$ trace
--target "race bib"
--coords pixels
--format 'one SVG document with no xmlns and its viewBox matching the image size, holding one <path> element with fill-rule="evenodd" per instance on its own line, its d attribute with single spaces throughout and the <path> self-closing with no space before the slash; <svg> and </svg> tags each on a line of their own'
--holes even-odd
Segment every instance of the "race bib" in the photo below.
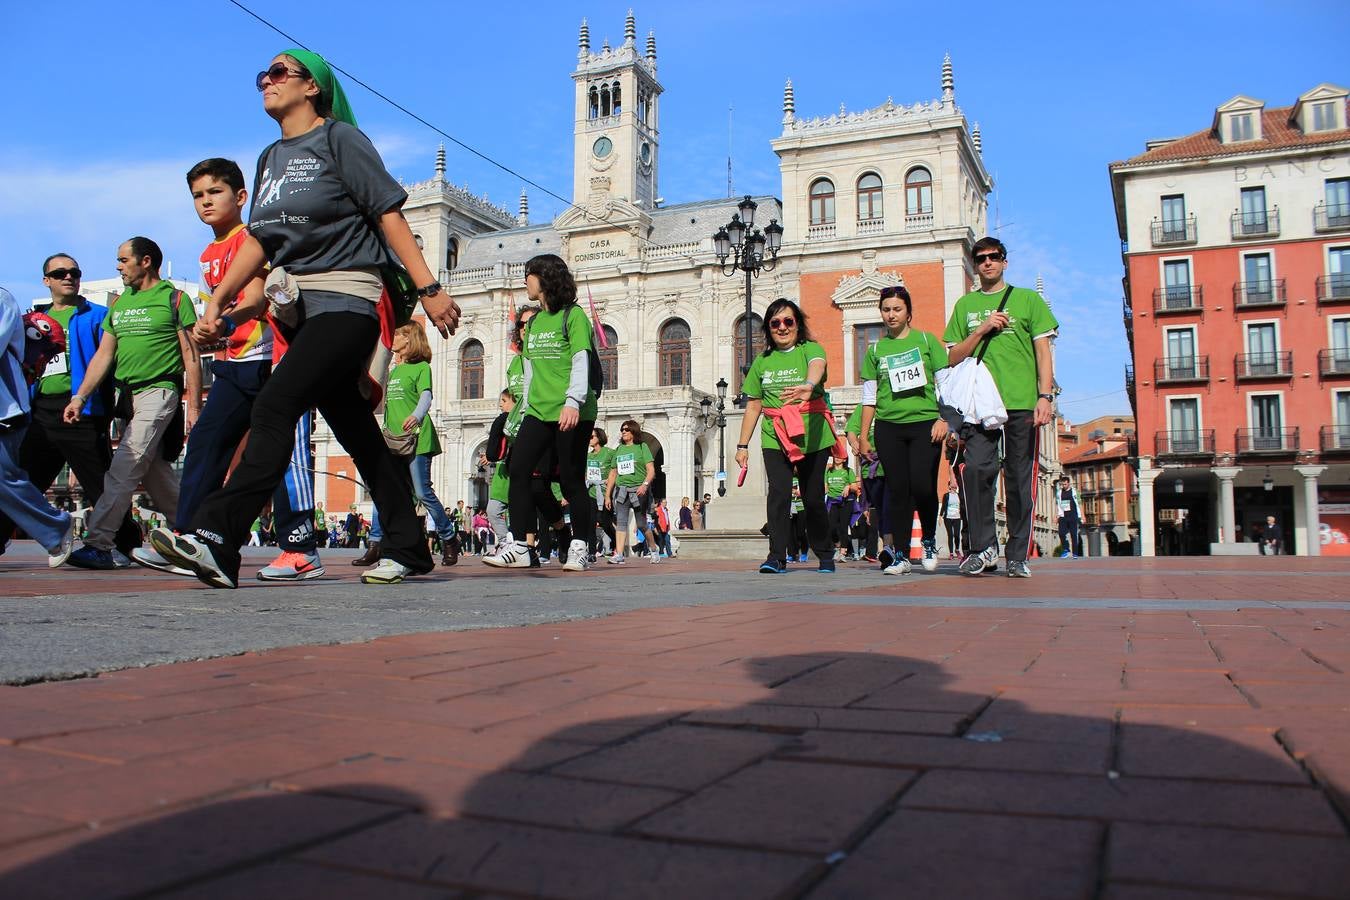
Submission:
<svg viewBox="0 0 1350 900">
<path fill-rule="evenodd" d="M 948 500 L 946 511 L 946 518 L 960 518 L 960 503 L 959 499 L 953 498 Z"/>
<path fill-rule="evenodd" d="M 616 468 L 619 475 L 632 475 L 635 471 L 635 459 L 632 457 L 624 457 L 617 460 Z"/>
<path fill-rule="evenodd" d="M 1070 500 L 1060 499 L 1058 502 L 1059 507 L 1062 512 L 1069 512 L 1072 505 Z"/>
<path fill-rule="evenodd" d="M 916 348 L 905 352 L 885 357 L 883 362 L 887 370 L 892 392 L 897 393 L 923 388 L 927 382 L 921 350 Z"/>
<path fill-rule="evenodd" d="M 42 374 L 43 379 L 50 376 L 67 374 L 69 370 L 68 353 L 62 352 L 55 355 L 48 360 Z"/>
<path fill-rule="evenodd" d="M 587 479 L 588 483 L 598 484 L 601 480 L 600 468 L 597 462 L 596 464 L 588 464 L 587 471 Z"/>
</svg>

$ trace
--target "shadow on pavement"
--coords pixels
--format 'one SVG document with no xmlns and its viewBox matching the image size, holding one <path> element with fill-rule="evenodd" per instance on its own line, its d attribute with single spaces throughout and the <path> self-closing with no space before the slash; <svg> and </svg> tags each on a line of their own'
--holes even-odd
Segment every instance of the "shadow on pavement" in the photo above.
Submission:
<svg viewBox="0 0 1350 900">
<path fill-rule="evenodd" d="M 474 896 L 738 898 L 780 897 L 1137 898 L 1222 896 L 1345 897 L 1350 880 L 1350 845 L 1342 812 L 1266 729 L 1233 726 L 1245 707 L 1212 704 L 1222 736 L 1167 724 L 1167 703 L 1121 705 L 1109 686 L 1068 683 L 1027 704 L 988 692 L 952 690 L 953 675 L 926 661 L 878 654 L 823 652 L 742 660 L 685 674 L 679 692 L 738 698 L 737 706 L 671 701 L 663 711 L 591 720 L 579 703 L 572 723 L 532 735 L 520 752 L 489 773 L 427 761 L 439 748 L 410 745 L 406 754 L 375 751 L 354 736 L 340 764 L 275 778 L 243 796 L 80 836 L 76 843 L 17 863 L 27 844 L 0 851 L 0 898 L 193 897 L 429 897 Z M 479 729 L 482 736 L 538 729 L 535 715 Z M 544 717 L 552 722 L 573 708 L 562 705 Z"/>
</svg>

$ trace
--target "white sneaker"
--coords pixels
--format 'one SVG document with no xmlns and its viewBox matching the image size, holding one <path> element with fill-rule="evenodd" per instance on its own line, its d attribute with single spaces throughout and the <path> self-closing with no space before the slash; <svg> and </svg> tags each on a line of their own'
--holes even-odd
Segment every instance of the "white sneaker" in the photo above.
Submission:
<svg viewBox="0 0 1350 900">
<path fill-rule="evenodd" d="M 655 564 L 659 563 L 661 557 L 658 552 L 653 552 L 649 554 L 651 564 Z"/>
<path fill-rule="evenodd" d="M 50 568 L 58 568 L 65 563 L 71 554 L 80 523 L 77 518 L 71 515 L 68 525 L 56 550 L 49 554 L 48 564 Z"/>
<path fill-rule="evenodd" d="M 484 557 L 482 561 L 489 566 L 501 568 L 530 568 L 530 548 L 523 543 L 514 540 L 511 544 L 503 544 L 496 556 Z"/>
<path fill-rule="evenodd" d="M 361 578 L 362 584 L 396 584 L 401 582 L 412 573 L 411 569 L 391 559 L 382 558 L 375 566 L 363 572 Z"/>
<path fill-rule="evenodd" d="M 910 561 L 907 557 L 901 556 L 897 556 L 892 564 L 882 570 L 884 574 L 893 575 L 907 575 L 912 573 L 912 566 Z"/>
<path fill-rule="evenodd" d="M 171 564 L 190 569 L 198 579 L 212 587 L 237 589 L 237 574 L 233 575 L 224 569 L 215 557 L 212 546 L 192 534 L 176 535 L 168 528 L 161 527 L 150 531 L 150 542 L 153 548 Z"/>
<path fill-rule="evenodd" d="M 625 556 L 617 553 L 606 558 L 607 564 L 616 565 L 621 565 L 625 564 Z"/>
<path fill-rule="evenodd" d="M 561 568 L 566 571 L 584 571 L 587 566 L 588 549 L 585 541 L 573 539 L 570 543 L 566 561 Z"/>
<path fill-rule="evenodd" d="M 180 576 L 195 577 L 196 573 L 192 570 L 172 564 L 151 547 L 134 548 L 131 553 L 131 559 L 136 563 L 147 568 Z"/>
<path fill-rule="evenodd" d="M 923 569 L 927 572 L 933 572 L 937 570 L 938 566 L 938 551 L 935 541 L 923 541 L 923 553 L 921 563 Z"/>
</svg>

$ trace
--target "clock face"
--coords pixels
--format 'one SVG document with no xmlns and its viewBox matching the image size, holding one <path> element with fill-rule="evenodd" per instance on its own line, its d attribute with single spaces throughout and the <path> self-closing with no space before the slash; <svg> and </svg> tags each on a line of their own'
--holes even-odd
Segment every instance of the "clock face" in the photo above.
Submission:
<svg viewBox="0 0 1350 900">
<path fill-rule="evenodd" d="M 593 146 L 593 154 L 599 159 L 603 159 L 609 156 L 613 148 L 612 142 L 608 137 L 602 136 L 596 140 Z"/>
<path fill-rule="evenodd" d="M 650 143 L 644 141 L 641 145 L 639 155 L 641 163 L 645 165 L 651 165 L 652 152 Z"/>
</svg>

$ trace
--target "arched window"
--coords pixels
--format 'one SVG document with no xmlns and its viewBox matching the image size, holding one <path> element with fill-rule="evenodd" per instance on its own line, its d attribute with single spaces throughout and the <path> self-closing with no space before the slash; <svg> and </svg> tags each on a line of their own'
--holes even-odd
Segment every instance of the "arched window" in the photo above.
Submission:
<svg viewBox="0 0 1350 900">
<path fill-rule="evenodd" d="M 733 381 L 733 388 L 735 392 L 740 393 L 744 371 L 764 349 L 762 326 L 761 316 L 752 313 L 750 318 L 751 332 L 751 357 L 746 359 L 745 324 L 745 315 L 738 317 L 735 323 L 732 338 L 735 351 L 735 371 Z"/>
<path fill-rule="evenodd" d="M 603 331 L 608 347 L 596 347 L 603 374 L 603 386 L 605 391 L 617 390 L 619 385 L 618 378 L 618 359 L 617 334 L 611 326 L 603 325 Z"/>
<path fill-rule="evenodd" d="M 648 111 L 649 103 L 648 94 L 645 89 L 640 89 L 638 97 L 637 120 L 645 126 L 648 122 Z"/>
<path fill-rule="evenodd" d="M 611 92 L 612 100 L 612 107 L 611 111 L 613 115 L 618 115 L 622 113 L 621 90 L 621 84 L 617 81 L 613 83 Z"/>
<path fill-rule="evenodd" d="M 460 372 L 460 400 L 474 400 L 483 398 L 484 350 L 483 344 L 476 340 L 470 340 L 461 347 Z"/>
<path fill-rule="evenodd" d="M 591 86 L 588 92 L 588 97 L 589 101 L 588 108 L 588 118 L 593 119 L 599 117 L 599 94 L 598 90 L 595 86 Z"/>
<path fill-rule="evenodd" d="M 672 319 L 662 326 L 659 338 L 659 382 L 660 386 L 688 385 L 691 381 L 691 356 L 690 329 L 687 323 L 680 319 Z"/>
<path fill-rule="evenodd" d="M 870 221 L 883 219 L 882 179 L 874 173 L 867 173 L 860 178 L 857 185 L 858 221 Z"/>
<path fill-rule="evenodd" d="M 447 246 L 446 261 L 446 270 L 453 271 L 457 268 L 459 253 L 459 246 L 457 238 L 452 235 L 449 239 Z"/>
<path fill-rule="evenodd" d="M 932 193 L 932 180 L 931 175 L 925 167 L 915 167 L 906 175 L 905 182 L 906 206 L 906 214 L 910 216 L 923 215 L 929 215 L 933 212 Z"/>
<path fill-rule="evenodd" d="M 810 213 L 809 220 L 811 225 L 833 224 L 835 220 L 835 191 L 833 183 L 829 179 L 821 178 L 812 183 L 810 187 Z"/>
<path fill-rule="evenodd" d="M 600 117 L 608 117 L 611 113 L 611 98 L 609 85 L 606 83 L 600 88 Z"/>
</svg>

